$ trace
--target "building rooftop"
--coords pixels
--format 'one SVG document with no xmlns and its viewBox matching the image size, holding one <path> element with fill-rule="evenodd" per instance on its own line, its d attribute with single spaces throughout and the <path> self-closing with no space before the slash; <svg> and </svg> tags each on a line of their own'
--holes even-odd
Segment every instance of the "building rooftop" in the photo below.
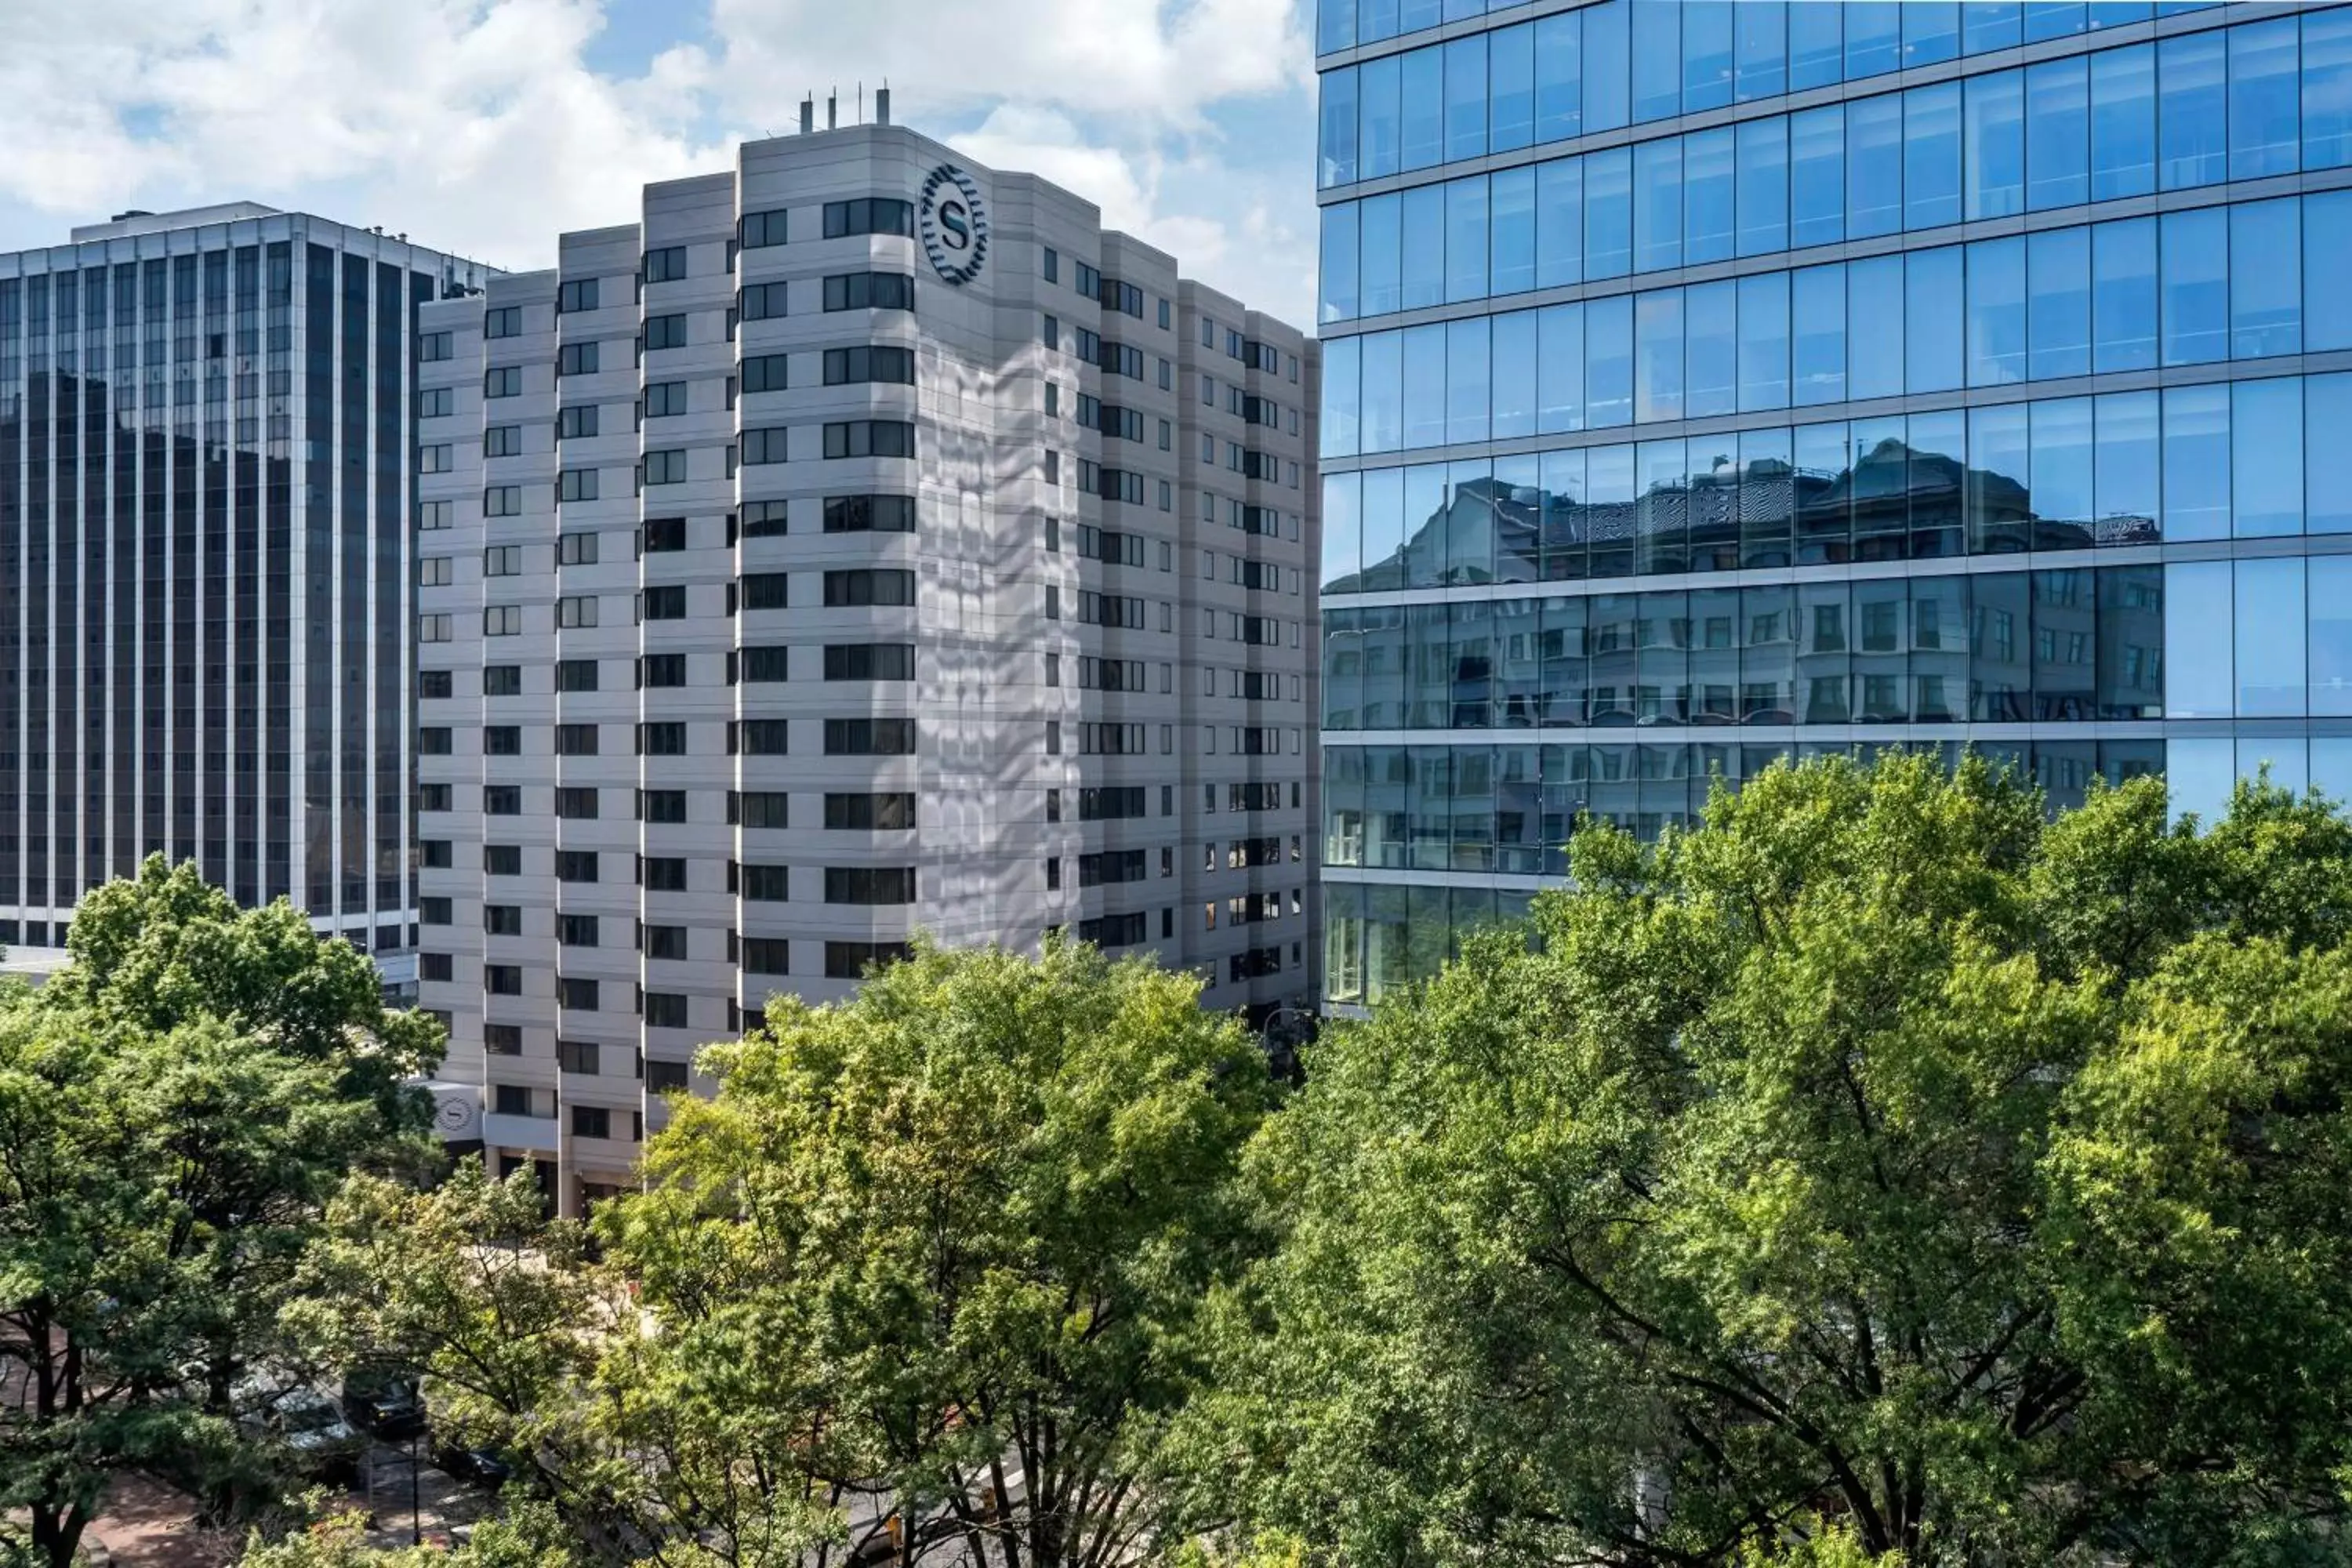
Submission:
<svg viewBox="0 0 2352 1568">
<path fill-rule="evenodd" d="M 282 210 L 254 202 L 238 201 L 158 213 L 134 209 L 119 214 L 106 222 L 76 226 L 70 232 L 71 243 L 81 243 L 206 225 L 220 224 L 278 216 Z"/>
</svg>

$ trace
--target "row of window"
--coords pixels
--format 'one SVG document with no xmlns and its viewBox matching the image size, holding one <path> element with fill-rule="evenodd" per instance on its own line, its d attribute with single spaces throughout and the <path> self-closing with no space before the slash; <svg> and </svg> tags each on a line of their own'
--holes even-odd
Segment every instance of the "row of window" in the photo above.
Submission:
<svg viewBox="0 0 2352 1568">
<path fill-rule="evenodd" d="M 2352 375 L 2339 374 L 2063 398 L 1366 471 L 1325 479 L 1325 597 L 1382 590 L 2063 550 L 2182 541 L 2352 532 L 2352 495 L 2336 478 L 2333 438 L 2352 421 Z"/>
<path fill-rule="evenodd" d="M 1325 73 L 1326 127 L 1334 93 L 1351 99 L 1384 76 L 1443 119 L 1434 156 L 1448 160 L 1524 147 L 1727 106 L 2205 7 L 2217 0 L 2148 5 L 2145 0 L 2009 4 L 1930 0 L 1845 4 L 1772 0 L 1606 0 L 1601 4 Z M 1321 0 L 1318 46 L 1324 51 L 1384 39 L 1496 7 L 1472 0 Z"/>
<path fill-rule="evenodd" d="M 2210 96 L 2173 83 L 2173 54 L 2163 54 L 2165 92 L 2157 92 L 2158 54 L 2151 45 L 1927 88 L 1336 205 L 1324 210 L 1321 319 L 1332 321 L 1723 260 L 2218 182 L 2352 163 L 2352 9 L 2304 19 L 2342 37 L 2308 59 L 2334 60 L 2325 82 L 2307 82 L 2300 141 L 2290 92 L 2284 128 L 2256 115 L 2231 115 L 2229 146 L 2202 134 L 2220 123 L 2193 112 Z M 2292 69 L 2294 17 L 2231 34 L 2289 29 L 2284 53 Z M 2166 51 L 2220 45 L 2220 34 L 2168 43 Z"/>
<path fill-rule="evenodd" d="M 1654 593 L 1334 609 L 1324 619 L 1326 731 L 1632 726 L 2008 723 L 2352 715 L 2352 557 L 2331 556 L 1940 575 Z"/>
<path fill-rule="evenodd" d="M 864 272 L 826 276 L 821 280 L 822 308 L 826 313 L 857 310 L 913 310 L 912 278 L 907 274 Z M 776 281 L 747 287 L 739 293 L 737 318 L 754 321 L 786 315 L 790 282 Z M 559 345 L 556 370 L 558 378 L 594 374 L 606 368 L 603 339 L 569 342 Z M 634 347 L 639 351 L 678 348 L 688 344 L 687 314 L 668 313 L 646 318 Z M 520 395 L 523 391 L 523 365 L 494 365 L 485 372 L 484 396 L 492 399 Z M 419 411 L 446 416 L 454 409 L 440 395 L 447 389 L 429 389 L 420 395 Z M 419 341 L 433 350 L 419 356 L 430 360 L 449 359 L 448 333 L 422 334 Z M 488 312 L 493 317 L 513 314 L 519 306 Z"/>
<path fill-rule="evenodd" d="M 1135 285 L 1104 276 L 1093 265 L 1074 259 L 1073 289 L 1082 297 L 1096 301 L 1102 309 L 1126 314 L 1139 321 L 1145 319 L 1146 294 Z M 1041 247 L 1041 272 L 1045 282 L 1059 283 L 1062 257 L 1054 247 Z M 1158 325 L 1163 331 L 1172 327 L 1172 304 L 1167 298 L 1155 298 Z"/>
<path fill-rule="evenodd" d="M 915 721 L 909 718 L 865 718 L 824 721 L 823 754 L 830 755 L 885 756 L 915 754 Z M 729 721 L 726 747 L 729 754 L 789 754 L 789 721 L 780 719 Z M 688 723 L 678 721 L 647 721 L 634 725 L 635 754 L 669 756 L 688 755 Z M 524 754 L 521 725 L 486 725 L 482 730 L 484 756 L 517 756 Z M 418 732 L 418 752 L 425 756 L 453 755 L 455 729 L 447 726 L 423 726 Z M 554 725 L 563 743 L 575 748 L 567 753 L 558 745 L 557 754 L 598 755 L 593 725 Z M 648 792 L 666 799 L 676 792 Z"/>
<path fill-rule="evenodd" d="M 909 794 L 834 794 L 824 796 L 824 825 L 827 829 L 867 831 L 908 828 L 914 826 L 914 796 Z M 788 826 L 788 796 L 783 792 L 726 791 L 725 820 L 728 825 L 756 828 L 779 828 Z M 682 824 L 688 821 L 686 790 L 624 790 L 634 807 L 634 820 L 659 824 Z M 560 820 L 599 820 L 604 792 L 593 787 L 559 786 L 553 790 L 553 815 Z M 481 804 L 484 816 L 523 816 L 523 785 L 490 784 L 482 786 Z M 445 813 L 454 810 L 454 785 L 445 783 L 427 783 L 418 785 L 417 804 L 421 813 Z M 559 732 L 567 729 L 593 727 L 557 726 Z"/>
<path fill-rule="evenodd" d="M 825 239 L 867 235 L 887 235 L 912 238 L 915 233 L 913 203 L 903 198 L 865 197 L 825 203 L 821 211 L 821 236 Z M 739 244 L 743 250 L 786 244 L 789 237 L 789 209 L 773 209 L 744 215 L 739 221 Z"/>
<path fill-rule="evenodd" d="M 823 901 L 830 904 L 897 905 L 916 902 L 916 868 L 908 867 L 829 867 L 822 868 Z M 790 869 L 781 865 L 742 864 L 730 859 L 725 866 L 725 889 L 747 901 L 790 901 Z M 651 890 L 684 891 L 689 889 L 687 858 L 631 854 L 634 885 Z M 550 863 L 555 881 L 577 885 L 600 883 L 604 855 L 628 852 L 556 848 Z M 524 876 L 525 846 L 485 843 L 482 847 L 482 872 L 487 876 Z M 446 839 L 419 840 L 419 863 L 426 868 L 453 868 L 455 847 Z M 575 923 L 560 938 L 565 945 L 596 946 L 594 917 L 568 916 Z M 503 913 L 492 925 L 492 934 L 520 934 L 518 908 L 494 905 Z M 514 920 L 513 930 L 503 929 L 509 917 Z"/>
<path fill-rule="evenodd" d="M 811 498 L 800 504 L 818 507 L 822 532 L 913 532 L 916 529 L 916 499 L 906 495 L 863 494 Z M 784 535 L 788 531 L 790 500 L 749 501 L 725 518 L 725 546 L 732 548 L 739 535 L 750 538 Z M 639 554 L 683 551 L 688 547 L 686 518 L 649 519 L 636 530 Z M 441 531 L 455 526 L 454 502 L 445 500 L 417 501 L 415 514 L 419 532 Z M 558 536 L 560 564 L 592 564 L 596 558 L 593 532 L 574 532 Z M 512 497 L 517 511 L 499 515 L 520 515 L 520 496 Z"/>
<path fill-rule="evenodd" d="M 1217 755 L 1223 737 L 1231 754 L 1241 756 L 1255 755 L 1300 754 L 1302 731 L 1293 727 L 1204 725 L 1200 728 L 1200 750 L 1203 754 Z M 1150 754 L 1149 726 L 1143 723 L 1086 721 L 1076 725 L 1078 755 L 1118 755 L 1139 756 Z M 1050 720 L 1045 722 L 1045 753 L 1051 756 L 1063 754 L 1063 722 Z M 1176 724 L 1159 724 L 1159 754 L 1171 755 L 1176 751 Z M 1215 810 L 1213 786 L 1210 786 L 1208 810 Z"/>
<path fill-rule="evenodd" d="M 817 602 L 827 609 L 856 609 L 872 605 L 911 605 L 915 600 L 915 574 L 904 566 L 845 566 L 824 573 L 824 594 Z M 784 609 L 788 605 L 788 578 L 783 572 L 747 572 L 727 592 L 727 614 L 736 614 L 736 604 L 746 609 Z M 681 621 L 685 616 L 685 583 L 672 583 L 637 594 L 637 617 L 642 621 Z M 522 576 L 522 545 L 488 545 L 482 552 L 482 577 Z M 554 554 L 560 567 L 595 563 L 595 533 L 564 533 Z M 418 588 L 445 588 L 454 582 L 454 556 L 425 555 L 415 562 Z M 558 626 L 595 626 L 595 599 L 584 599 L 566 622 L 558 610 Z M 503 627 L 520 625 L 519 605 L 497 606 L 501 632 L 491 632 L 489 617 L 481 624 L 488 635 L 503 635 Z"/>
<path fill-rule="evenodd" d="M 907 420 L 861 419 L 824 423 L 822 429 L 820 454 L 826 459 L 876 458 L 913 458 L 916 455 L 916 425 Z M 740 460 L 745 467 L 779 464 L 787 461 L 792 432 L 795 426 L 743 429 L 740 437 Z"/>
<path fill-rule="evenodd" d="M 1620 743 L 1454 747 L 1332 747 L 1327 753 L 1325 863 L 1337 866 L 1554 877 L 1565 875 L 1568 839 L 1586 822 L 1607 822 L 1647 840 L 1697 821 L 1715 777 L 1736 784 L 1791 754 L 1870 754 L 1874 746 L 1809 742 L 1801 745 Z M 1431 977 L 1468 931 L 1496 921 L 1525 918 L 1531 894 L 1475 887 L 1327 880 L 1322 887 L 1328 997 L 1342 1003 L 1376 1003 L 1406 983 Z M 2038 783 L 2056 806 L 2079 805 L 2095 776 L 2114 782 L 2162 772 L 2178 806 L 2218 816 L 2236 773 L 2272 764 L 2276 780 L 2298 791 L 2307 777 L 2303 739 L 2221 740 L 1974 742 L 1976 751 Z M 2352 740 L 2310 742 L 2309 775 L 2320 774 L 2323 750 L 2336 792 L 2352 784 Z M 1938 747 L 1948 766 L 1959 760 L 1959 743 Z"/>
<path fill-rule="evenodd" d="M 2136 219 L 1335 339 L 1326 344 L 1322 452 L 1328 458 L 2108 374 L 2352 348 L 2352 297 L 2330 283 L 2352 235 L 2352 191 Z"/>
<path fill-rule="evenodd" d="M 879 458 L 912 459 L 917 454 L 916 427 L 911 420 L 860 419 L 824 423 L 814 453 L 803 451 L 801 461 L 814 456 L 827 460 Z M 706 474 L 705 479 L 731 478 L 738 466 L 772 466 L 787 462 L 793 442 L 791 430 L 805 426 L 772 426 L 743 430 L 740 442 L 723 447 L 724 474 Z M 685 483 L 692 478 L 688 447 L 648 450 L 636 462 L 633 476 L 637 489 Z M 601 499 L 600 469 L 584 468 L 562 469 L 551 489 L 556 505 L 589 502 Z M 488 485 L 483 490 L 482 513 L 487 519 L 529 515 L 525 485 Z M 449 447 L 436 446 L 419 448 L 420 472 L 448 472 Z M 446 526 L 446 510 L 432 513 L 433 521 L 419 526 Z"/>
</svg>

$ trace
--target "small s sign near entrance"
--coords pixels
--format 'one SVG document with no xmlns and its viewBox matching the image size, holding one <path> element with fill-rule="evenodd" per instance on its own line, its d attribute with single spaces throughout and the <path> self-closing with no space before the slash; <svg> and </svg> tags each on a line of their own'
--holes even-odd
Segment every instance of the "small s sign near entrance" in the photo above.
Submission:
<svg viewBox="0 0 2352 1568">
<path fill-rule="evenodd" d="M 920 238 L 937 272 L 949 285 L 961 287 L 976 279 L 984 265 L 989 241 L 989 229 L 984 206 L 976 183 L 961 167 L 943 163 L 933 170 L 923 184 L 918 205 Z"/>
</svg>

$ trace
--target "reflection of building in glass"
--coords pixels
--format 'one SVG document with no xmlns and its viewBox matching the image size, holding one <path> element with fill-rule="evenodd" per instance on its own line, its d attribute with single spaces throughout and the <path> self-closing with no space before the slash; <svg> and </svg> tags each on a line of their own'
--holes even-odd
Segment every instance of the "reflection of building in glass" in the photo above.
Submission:
<svg viewBox="0 0 2352 1568">
<path fill-rule="evenodd" d="M 2059 803 L 2080 798 L 2094 778 L 2165 772 L 2179 808 L 2210 815 L 2242 773 L 2352 794 L 2352 497 L 2336 451 L 2352 417 L 2352 300 L 2338 266 L 2352 232 L 2352 5 L 2282 10 L 2198 3 L 2014 7 L 1608 0 L 1468 24 L 1419 0 L 1319 0 L 1327 997 L 1353 1005 L 1431 968 L 1465 924 L 1524 906 L 1587 816 L 1654 837 L 1779 755 L 1969 745 L 2030 770 Z"/>
<path fill-rule="evenodd" d="M 320 923 L 383 955 L 411 946 L 408 606 L 418 308 L 479 289 L 485 269 L 381 234 L 244 203 L 160 216 L 136 212 L 74 230 L 72 244 L 0 256 L 0 943 L 59 944 L 80 895 L 155 851 L 188 860 L 247 905 L 288 895 Z M 413 968 L 404 955 L 385 965 L 396 982 Z"/>
</svg>

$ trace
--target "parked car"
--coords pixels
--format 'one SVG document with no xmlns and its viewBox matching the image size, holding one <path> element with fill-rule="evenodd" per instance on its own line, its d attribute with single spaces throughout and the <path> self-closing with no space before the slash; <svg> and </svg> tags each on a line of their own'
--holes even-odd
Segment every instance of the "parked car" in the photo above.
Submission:
<svg viewBox="0 0 2352 1568">
<path fill-rule="evenodd" d="M 240 1423 L 249 1433 L 271 1436 L 283 1445 L 303 1474 L 329 1480 L 346 1481 L 355 1477 L 367 1440 L 348 1422 L 333 1399 L 305 1382 L 253 1377 L 238 1386 L 235 1398 Z"/>
<path fill-rule="evenodd" d="M 427 1412 L 415 1379 L 404 1373 L 361 1371 L 346 1376 L 341 1392 L 341 1408 L 352 1422 L 383 1442 L 402 1442 L 425 1432 Z"/>
<path fill-rule="evenodd" d="M 495 1450 L 452 1442 L 436 1444 L 433 1461 L 441 1468 L 457 1478 L 473 1481 L 494 1490 L 502 1487 L 513 1477 L 513 1467 Z"/>
</svg>

